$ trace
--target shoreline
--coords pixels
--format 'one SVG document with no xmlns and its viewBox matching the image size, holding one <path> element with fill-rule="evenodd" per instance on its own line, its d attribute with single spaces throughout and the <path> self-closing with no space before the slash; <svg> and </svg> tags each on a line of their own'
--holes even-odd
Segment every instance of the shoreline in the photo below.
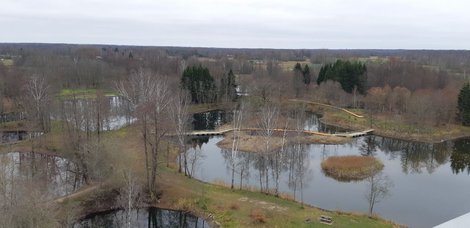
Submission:
<svg viewBox="0 0 470 228">
<path fill-rule="evenodd" d="M 449 130 L 432 127 L 434 129 L 445 134 L 438 136 L 428 135 L 421 133 L 410 133 L 394 130 L 388 130 L 381 128 L 376 125 L 372 127 L 368 124 L 360 123 L 359 120 L 363 120 L 367 123 L 369 122 L 367 115 L 364 115 L 360 112 L 354 112 L 355 115 L 347 114 L 352 111 L 346 109 L 334 106 L 313 102 L 302 100 L 294 101 L 290 100 L 291 103 L 287 103 L 287 105 L 294 105 L 296 102 L 308 105 L 306 110 L 319 114 L 319 121 L 324 124 L 349 130 L 361 130 L 370 128 L 374 129 L 373 135 L 395 139 L 421 143 L 432 143 L 430 144 L 441 143 L 447 141 L 452 141 L 458 139 L 470 137 L 470 128 L 462 130 L 460 125 L 449 126 L 459 131 L 457 134 L 453 134 L 448 131 Z M 404 125 L 403 121 L 399 121 L 397 122 L 392 122 L 391 124 Z M 356 121 L 356 123 L 344 123 L 344 121 L 350 122 L 352 121 Z M 405 126 L 413 127 L 413 125 L 405 124 Z M 349 116 L 347 120 L 344 113 Z M 361 117 L 355 116 L 361 114 Z M 377 119 L 376 122 L 381 120 Z M 376 116 L 378 119 L 380 116 Z M 353 120 L 349 119 L 353 117 Z"/>
<path fill-rule="evenodd" d="M 399 140 L 408 141 L 408 142 L 425 143 L 433 144 L 442 143 L 447 141 L 451 141 L 470 137 L 470 133 L 462 135 L 449 137 L 438 139 L 424 139 L 419 137 L 415 137 L 411 136 L 408 134 L 401 133 L 396 131 L 392 133 L 387 133 L 383 132 L 383 130 L 375 128 L 371 135 Z M 334 123 L 329 122 L 331 121 L 325 120 L 325 114 L 323 117 L 319 119 L 320 122 L 327 125 L 335 127 L 343 128 L 349 130 L 360 130 L 363 128 L 361 128 L 346 124 Z"/>
</svg>

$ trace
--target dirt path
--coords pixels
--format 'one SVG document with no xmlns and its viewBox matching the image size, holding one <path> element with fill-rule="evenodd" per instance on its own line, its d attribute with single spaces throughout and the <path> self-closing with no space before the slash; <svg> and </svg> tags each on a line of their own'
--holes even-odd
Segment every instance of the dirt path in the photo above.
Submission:
<svg viewBox="0 0 470 228">
<path fill-rule="evenodd" d="M 82 196 L 90 193 L 99 188 L 99 185 L 97 184 L 93 184 L 95 185 L 91 185 L 81 188 L 80 190 L 68 195 L 58 198 L 53 201 L 56 203 L 62 203 L 67 200 Z"/>
<path fill-rule="evenodd" d="M 264 209 L 271 210 L 275 210 L 279 212 L 283 212 L 288 211 L 288 208 L 286 207 L 282 207 L 274 203 L 267 202 L 262 200 L 249 199 L 248 197 L 242 197 L 238 199 L 238 201 L 243 202 L 247 202 L 251 204 L 257 206 L 255 207 L 260 207 Z"/>
<path fill-rule="evenodd" d="M 364 118 L 364 116 L 357 114 L 346 109 L 331 105 L 321 103 L 317 102 L 310 101 L 297 99 L 290 99 L 290 101 L 297 102 L 307 103 L 309 104 L 318 105 L 331 108 L 340 110 L 345 112 L 355 117 L 360 118 Z"/>
</svg>

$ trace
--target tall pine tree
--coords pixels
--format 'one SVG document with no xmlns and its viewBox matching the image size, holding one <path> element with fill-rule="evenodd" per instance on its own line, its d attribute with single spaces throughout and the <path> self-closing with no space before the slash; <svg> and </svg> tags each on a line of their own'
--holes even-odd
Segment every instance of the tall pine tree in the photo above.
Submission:
<svg viewBox="0 0 470 228">
<path fill-rule="evenodd" d="M 293 79 L 292 77 L 293 82 L 292 82 L 294 89 L 296 98 L 300 97 L 301 91 L 303 87 L 302 85 L 304 81 L 303 72 L 303 71 L 302 67 L 300 63 L 296 63 L 296 64 L 293 71 Z"/>
<path fill-rule="evenodd" d="M 343 90 L 349 93 L 353 93 L 355 87 L 359 93 L 364 94 L 366 93 L 367 74 L 367 70 L 366 65 L 358 62 L 354 62 L 338 60 L 333 64 L 327 64 L 323 66 L 320 70 L 317 81 L 317 85 L 330 80 L 336 81 L 340 83 Z"/>
<path fill-rule="evenodd" d="M 459 94 L 458 97 L 458 115 L 459 119 L 465 127 L 466 126 L 470 126 L 470 83 L 466 83 L 462 89 L 461 89 Z"/>
<path fill-rule="evenodd" d="M 219 99 L 223 101 L 234 101 L 237 97 L 237 92 L 236 90 L 237 86 L 235 80 L 235 76 L 231 68 L 228 73 L 223 75 L 220 80 L 219 95 Z"/>
<path fill-rule="evenodd" d="M 304 66 L 303 73 L 304 84 L 309 85 L 311 81 L 311 75 L 310 70 L 308 64 L 307 64 Z"/>
<path fill-rule="evenodd" d="M 216 101 L 216 87 L 215 82 L 213 78 L 210 74 L 208 69 L 200 65 L 198 66 L 187 67 L 184 71 L 181 81 L 182 88 L 188 90 L 191 96 L 193 103 L 210 103 Z"/>
</svg>

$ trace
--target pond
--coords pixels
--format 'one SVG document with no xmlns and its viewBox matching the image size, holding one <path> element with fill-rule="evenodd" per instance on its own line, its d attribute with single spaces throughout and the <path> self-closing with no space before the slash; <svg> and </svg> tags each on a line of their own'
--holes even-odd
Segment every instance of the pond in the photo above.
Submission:
<svg viewBox="0 0 470 228">
<path fill-rule="evenodd" d="M 24 189 L 19 188 L 29 188 L 33 190 L 46 200 L 67 195 L 76 191 L 83 184 L 83 180 L 79 174 L 77 166 L 72 162 L 64 158 L 56 156 L 38 153 L 26 152 L 11 152 L 4 154 L 0 154 L 0 191 L 8 195 L 14 195 L 15 192 L 19 192 Z"/>
<path fill-rule="evenodd" d="M 0 123 L 4 123 L 14 121 L 18 121 L 26 119 L 26 113 L 24 112 L 10 112 L 8 113 L 0 113 Z"/>
<path fill-rule="evenodd" d="M 231 121 L 233 116 L 231 112 L 229 112 L 222 110 L 213 110 L 213 111 L 198 113 L 193 114 L 192 119 L 192 124 L 193 130 L 213 130 L 218 127 L 222 125 Z"/>
<path fill-rule="evenodd" d="M 43 134 L 43 132 L 37 132 L 17 131 L 0 131 L 0 143 L 13 143 L 15 142 L 24 140 L 39 136 Z"/>
<path fill-rule="evenodd" d="M 135 118 L 131 116 L 131 108 L 127 100 L 118 96 L 105 96 L 105 102 L 98 104 L 95 100 L 89 99 L 63 100 L 61 110 L 56 114 L 55 118 L 59 119 L 64 118 L 71 122 L 80 124 L 81 128 L 84 130 L 96 131 L 98 124 L 101 131 L 117 130 L 130 124 L 136 120 Z"/>
<path fill-rule="evenodd" d="M 268 169 L 270 179 L 261 181 L 264 186 L 268 185 L 272 189 L 275 184 L 275 171 L 279 170 L 279 188 L 281 192 L 290 193 L 297 200 L 329 210 L 356 211 L 367 213 L 369 208 L 367 197 L 370 192 L 369 181 L 362 181 L 340 182 L 324 175 L 319 164 L 329 156 L 348 155 L 376 156 L 385 164 L 383 173 L 393 185 L 389 185 L 389 194 L 374 205 L 374 213 L 396 222 L 414 227 L 431 227 L 466 213 L 470 212 L 470 198 L 468 194 L 470 190 L 470 139 L 462 139 L 436 144 L 419 143 L 376 136 L 367 136 L 360 138 L 356 138 L 350 143 L 342 145 L 322 145 L 318 144 L 289 146 L 279 158 L 281 165 L 274 166 L 274 156 L 260 156 L 259 154 L 239 152 L 234 155 L 235 173 L 235 186 L 239 186 L 241 181 L 243 186 L 260 187 L 260 173 Z M 198 144 L 189 149 L 190 157 L 198 157 L 194 173 L 195 178 L 208 182 L 231 182 L 231 152 L 217 148 L 217 144 L 223 137 L 211 137 L 197 139 Z M 308 129 L 323 129 L 312 121 Z"/>
<path fill-rule="evenodd" d="M 177 227 L 192 228 L 201 228 L 210 227 L 210 225 L 203 219 L 187 213 L 185 212 L 173 210 L 168 210 L 151 207 L 150 208 L 138 209 L 132 209 L 129 214 L 124 210 L 115 210 L 93 214 L 86 217 L 73 226 L 75 228 L 81 228 L 104 227 L 110 228 L 127 227 L 129 221 L 131 226 L 132 227 L 139 228 L 150 227 L 154 228 L 161 227 L 172 227 L 179 228 Z"/>
</svg>

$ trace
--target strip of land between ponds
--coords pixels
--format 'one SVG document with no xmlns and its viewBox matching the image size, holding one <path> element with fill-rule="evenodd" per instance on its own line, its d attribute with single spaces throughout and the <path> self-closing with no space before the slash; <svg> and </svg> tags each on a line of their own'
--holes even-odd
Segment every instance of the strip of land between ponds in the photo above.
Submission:
<svg viewBox="0 0 470 228">
<path fill-rule="evenodd" d="M 284 143 L 282 137 L 272 137 L 269 141 L 269 150 L 277 150 L 287 146 L 292 145 L 296 143 L 305 144 L 343 144 L 351 142 L 351 138 L 341 137 L 336 136 L 332 135 L 304 135 L 297 136 L 290 136 L 286 137 Z M 265 143 L 266 139 L 264 136 L 256 135 L 250 135 L 245 132 L 240 132 L 238 136 L 239 140 L 238 150 L 248 152 L 263 152 L 265 149 Z M 227 133 L 222 141 L 218 142 L 217 145 L 221 148 L 231 150 L 233 145 L 233 133 Z"/>
<path fill-rule="evenodd" d="M 290 99 L 288 102 L 309 104 L 316 107 L 312 111 L 324 115 L 318 120 L 327 125 L 353 130 L 361 130 L 369 128 L 373 128 L 374 130 L 373 134 L 376 135 L 390 138 L 416 142 L 431 143 L 436 143 L 463 138 L 470 137 L 470 127 L 465 127 L 458 125 L 450 125 L 446 127 L 432 127 L 431 130 L 437 133 L 426 133 L 424 129 L 422 133 L 412 133 L 405 131 L 399 131 L 391 129 L 385 129 L 375 122 L 380 121 L 378 120 L 370 121 L 370 118 L 350 111 L 346 109 L 326 104 L 304 100 L 294 99 Z M 410 128 L 414 127 L 401 121 L 397 120 L 396 122 L 391 122 L 387 124 L 404 125 Z M 340 115 L 341 112 L 347 115 Z M 325 110 L 325 106 L 328 110 Z"/>
<path fill-rule="evenodd" d="M 373 135 L 375 135 L 388 138 L 421 143 L 430 143 L 432 144 L 437 143 L 441 143 L 445 141 L 450 141 L 470 137 L 470 132 L 461 135 L 453 136 L 447 136 L 436 139 L 432 139 L 423 135 L 409 134 L 401 132 L 393 131 L 389 131 L 381 129 L 374 128 Z M 355 125 L 335 122 L 328 120 L 327 121 L 328 117 L 323 117 L 318 120 L 324 124 L 332 126 L 337 127 L 354 130 L 360 130 L 364 127 Z"/>
</svg>

